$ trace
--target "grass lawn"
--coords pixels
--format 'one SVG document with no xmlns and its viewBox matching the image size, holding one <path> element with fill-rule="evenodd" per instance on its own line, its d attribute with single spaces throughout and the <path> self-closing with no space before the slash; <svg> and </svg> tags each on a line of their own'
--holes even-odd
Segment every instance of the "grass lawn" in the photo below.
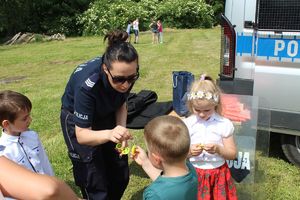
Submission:
<svg viewBox="0 0 300 200">
<path fill-rule="evenodd" d="M 45 147 L 57 176 L 66 181 L 79 195 L 79 191 L 74 184 L 71 163 L 68 158 L 66 147 L 64 143 L 59 121 L 60 107 L 60 100 L 69 77 L 75 66 L 102 54 L 105 48 L 102 37 L 81 37 L 77 38 L 69 38 L 64 41 L 58 41 L 23 45 L 7 46 L 0 46 L 0 90 L 8 89 L 17 91 L 26 95 L 32 100 L 33 106 L 32 114 L 33 120 L 31 128 L 38 132 Z M 143 89 L 154 90 L 158 95 L 158 101 L 172 101 L 172 71 L 183 70 L 189 71 L 197 76 L 204 72 L 216 78 L 219 71 L 220 33 L 219 27 L 214 29 L 174 30 L 165 29 L 163 44 L 151 44 L 151 32 L 140 33 L 140 44 L 134 44 L 140 56 L 140 72 L 141 76 L 134 87 L 132 92 L 137 92 Z M 239 192 L 242 196 L 240 199 L 300 199 L 300 169 L 282 160 L 276 158 L 259 156 L 257 160 L 257 183 L 245 186 L 238 186 Z M 131 180 L 122 199 L 140 199 L 144 188 L 151 182 L 145 174 L 136 164 L 130 161 Z M 142 130 L 132 130 L 137 142 L 143 146 Z"/>
</svg>

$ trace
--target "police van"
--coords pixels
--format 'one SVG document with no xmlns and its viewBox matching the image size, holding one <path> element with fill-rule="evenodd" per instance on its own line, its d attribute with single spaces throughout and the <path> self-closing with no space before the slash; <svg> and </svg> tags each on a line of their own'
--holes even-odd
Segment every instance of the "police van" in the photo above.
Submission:
<svg viewBox="0 0 300 200">
<path fill-rule="evenodd" d="M 221 19 L 222 34 L 221 57 L 221 65 L 218 83 L 225 93 L 257 96 L 259 100 L 259 110 L 268 110 L 270 114 L 270 129 L 271 133 L 280 134 L 282 148 L 284 153 L 288 160 L 300 167 L 300 0 L 226 0 L 225 7 L 225 12 Z M 258 126 L 260 121 L 258 118 Z"/>
</svg>

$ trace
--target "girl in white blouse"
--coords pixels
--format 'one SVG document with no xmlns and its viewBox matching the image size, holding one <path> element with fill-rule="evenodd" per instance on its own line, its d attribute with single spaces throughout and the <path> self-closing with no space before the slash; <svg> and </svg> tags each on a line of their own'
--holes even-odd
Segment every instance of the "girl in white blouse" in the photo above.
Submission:
<svg viewBox="0 0 300 200">
<path fill-rule="evenodd" d="M 188 95 L 187 107 L 192 115 L 185 119 L 184 121 L 188 128 L 191 139 L 190 154 L 190 160 L 196 170 L 198 177 L 198 200 L 214 199 L 223 200 L 233 200 L 237 199 L 236 190 L 230 171 L 225 160 L 230 160 L 236 158 L 237 151 L 233 135 L 234 128 L 232 122 L 228 119 L 221 116 L 220 90 L 210 77 L 201 74 L 201 79 L 194 82 Z"/>
</svg>

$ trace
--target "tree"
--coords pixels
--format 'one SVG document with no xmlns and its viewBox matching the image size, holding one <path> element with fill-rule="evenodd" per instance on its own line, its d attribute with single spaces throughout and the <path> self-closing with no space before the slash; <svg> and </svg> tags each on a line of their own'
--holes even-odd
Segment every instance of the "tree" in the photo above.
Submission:
<svg viewBox="0 0 300 200">
<path fill-rule="evenodd" d="M 1 0 L 0 9 L 0 36 L 10 35 L 14 35 L 18 32 L 29 32 L 40 33 L 53 34 L 58 32 L 63 33 L 67 35 L 78 35 L 82 33 L 82 28 L 77 22 L 77 17 L 87 9 L 89 5 L 92 0 Z"/>
</svg>

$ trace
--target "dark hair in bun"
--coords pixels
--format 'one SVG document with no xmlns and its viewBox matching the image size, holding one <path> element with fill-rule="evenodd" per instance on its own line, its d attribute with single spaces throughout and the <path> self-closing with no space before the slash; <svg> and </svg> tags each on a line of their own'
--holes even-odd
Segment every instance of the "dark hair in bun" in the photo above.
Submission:
<svg viewBox="0 0 300 200">
<path fill-rule="evenodd" d="M 128 36 L 127 32 L 120 30 L 114 30 L 114 31 L 107 33 L 104 38 L 104 41 L 108 40 L 108 45 L 105 52 L 103 56 L 103 63 L 109 68 L 111 68 L 111 63 L 116 62 L 116 61 L 130 63 L 136 60 L 138 65 L 138 55 L 136 50 L 130 43 L 126 42 Z"/>
</svg>

